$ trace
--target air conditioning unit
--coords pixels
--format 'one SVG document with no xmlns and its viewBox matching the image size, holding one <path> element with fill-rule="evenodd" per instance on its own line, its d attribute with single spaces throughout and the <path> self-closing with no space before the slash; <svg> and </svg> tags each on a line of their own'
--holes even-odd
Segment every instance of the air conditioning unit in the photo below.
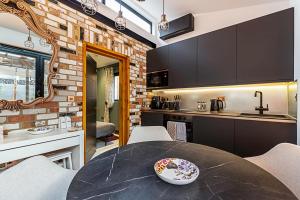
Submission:
<svg viewBox="0 0 300 200">
<path fill-rule="evenodd" d="M 194 17 L 191 13 L 176 19 L 169 22 L 169 29 L 166 31 L 161 30 L 160 33 L 160 38 L 164 40 L 166 40 L 189 32 L 194 31 Z"/>
</svg>

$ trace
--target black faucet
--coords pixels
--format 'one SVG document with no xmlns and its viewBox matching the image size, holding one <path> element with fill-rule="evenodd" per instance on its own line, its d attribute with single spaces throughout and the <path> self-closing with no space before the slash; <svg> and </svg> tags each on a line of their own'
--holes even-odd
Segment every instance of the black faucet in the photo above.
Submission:
<svg viewBox="0 0 300 200">
<path fill-rule="evenodd" d="M 260 106 L 255 108 L 256 111 L 259 111 L 259 114 L 262 115 L 263 115 L 264 110 L 265 111 L 269 111 L 268 105 L 268 103 L 266 108 L 263 107 L 263 93 L 260 91 L 255 91 L 255 92 L 254 96 L 257 97 L 258 92 L 260 95 Z"/>
</svg>

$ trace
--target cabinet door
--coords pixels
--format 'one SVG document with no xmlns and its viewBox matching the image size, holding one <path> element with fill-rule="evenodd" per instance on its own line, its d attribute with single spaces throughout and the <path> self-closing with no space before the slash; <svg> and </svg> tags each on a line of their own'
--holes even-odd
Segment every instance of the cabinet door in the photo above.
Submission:
<svg viewBox="0 0 300 200">
<path fill-rule="evenodd" d="M 238 83 L 257 83 L 281 81 L 290 81 L 294 80 L 294 13 L 292 8 L 287 10 L 276 13 L 237 25 L 237 77 Z"/>
<path fill-rule="evenodd" d="M 235 135 L 235 153 L 240 156 L 244 157 L 257 156 L 267 152 L 269 150 L 278 144 L 286 142 L 296 144 L 297 136 L 296 123 L 284 123 L 274 122 L 242 120 L 236 120 Z"/>
<path fill-rule="evenodd" d="M 169 76 L 169 87 L 172 88 L 180 88 L 196 86 L 197 70 L 197 40 L 196 38 L 192 38 L 190 39 L 178 42 L 174 44 L 170 45 L 170 55 Z"/>
<path fill-rule="evenodd" d="M 141 117 L 141 122 L 142 126 L 163 126 L 163 115 L 162 113 L 148 112 L 142 112 Z"/>
<path fill-rule="evenodd" d="M 205 145 L 213 147 L 227 151 L 233 153 L 234 151 L 234 120 L 232 119 L 217 118 L 209 117 L 193 117 L 193 142 L 196 143 Z"/>
<path fill-rule="evenodd" d="M 161 47 L 147 51 L 147 72 L 151 72 L 160 71 L 166 69 L 168 69 L 169 59 L 169 46 L 165 46 Z"/>
<path fill-rule="evenodd" d="M 201 86 L 232 84 L 236 83 L 236 26 L 232 26 L 227 28 L 216 31 L 202 35 L 198 36 L 198 84 Z"/>
</svg>

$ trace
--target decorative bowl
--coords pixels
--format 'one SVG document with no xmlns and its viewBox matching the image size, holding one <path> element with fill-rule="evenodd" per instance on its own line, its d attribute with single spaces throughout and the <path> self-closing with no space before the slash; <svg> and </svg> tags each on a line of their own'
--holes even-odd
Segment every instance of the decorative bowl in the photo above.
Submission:
<svg viewBox="0 0 300 200">
<path fill-rule="evenodd" d="M 166 158 L 156 162 L 154 166 L 154 169 L 156 173 L 159 177 L 160 178 L 166 182 L 177 185 L 185 185 L 191 183 L 196 180 L 199 175 L 199 168 L 194 164 L 186 160 L 177 158 Z"/>
</svg>

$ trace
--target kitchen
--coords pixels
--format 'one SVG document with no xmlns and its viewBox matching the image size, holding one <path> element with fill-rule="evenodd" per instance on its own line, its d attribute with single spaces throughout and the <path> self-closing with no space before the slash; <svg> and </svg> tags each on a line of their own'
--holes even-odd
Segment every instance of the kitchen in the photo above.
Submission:
<svg viewBox="0 0 300 200">
<path fill-rule="evenodd" d="M 141 116 L 143 126 L 167 126 L 167 121 L 186 122 L 188 142 L 202 144 L 225 150 L 243 157 L 256 156 L 263 154 L 278 144 L 284 142 L 297 144 L 297 83 L 294 79 L 294 24 L 293 9 L 288 9 L 195 37 L 158 48 L 147 52 L 147 85 L 148 97 L 144 104 L 144 109 Z"/>
</svg>

